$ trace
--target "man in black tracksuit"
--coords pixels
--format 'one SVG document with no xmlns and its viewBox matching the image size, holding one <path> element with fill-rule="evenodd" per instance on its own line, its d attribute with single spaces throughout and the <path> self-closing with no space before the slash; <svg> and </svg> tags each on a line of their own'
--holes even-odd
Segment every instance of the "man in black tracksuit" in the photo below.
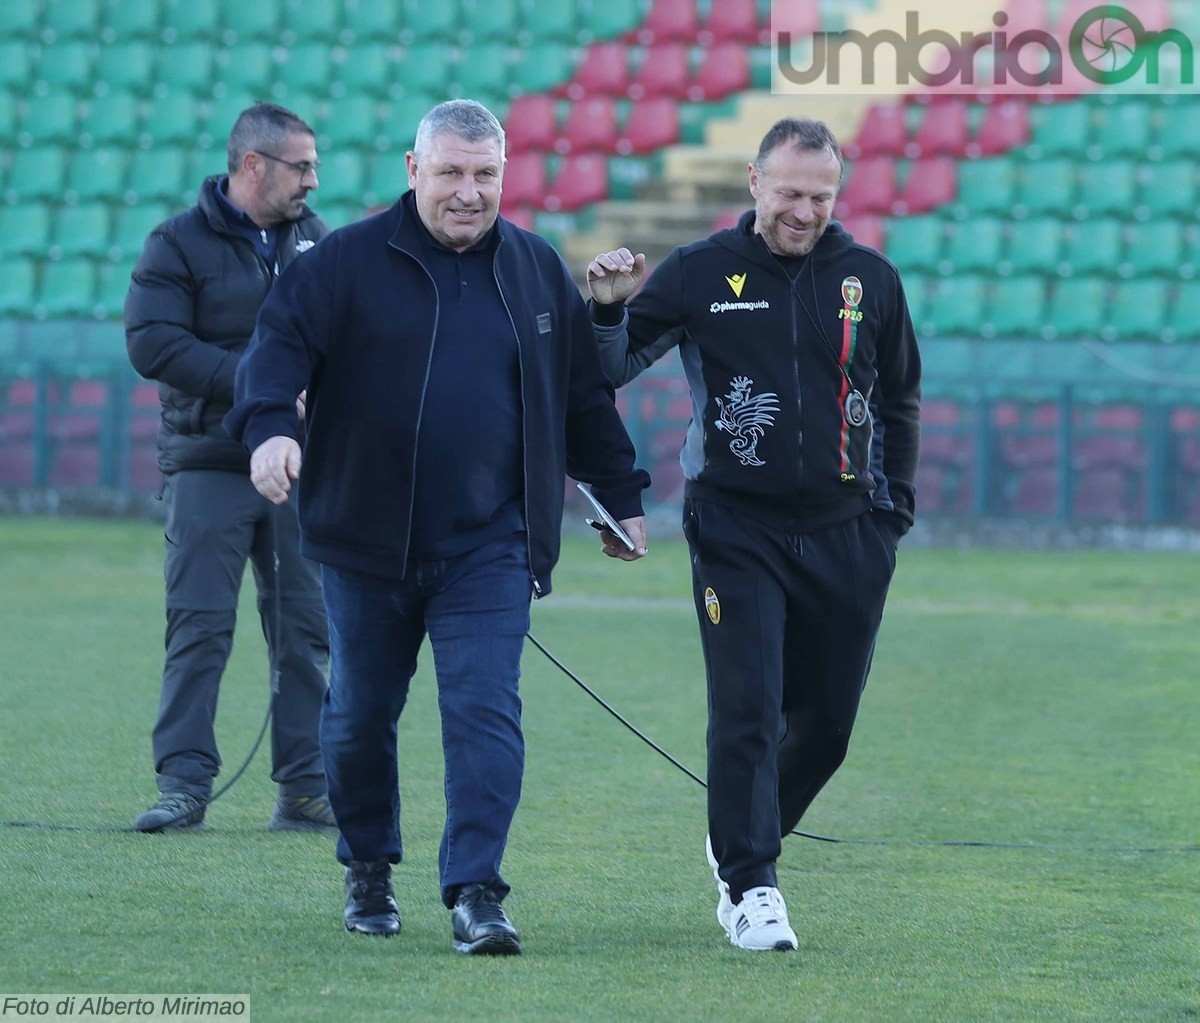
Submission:
<svg viewBox="0 0 1200 1023">
<path fill-rule="evenodd" d="M 692 552 L 694 592 L 708 677 L 709 859 L 721 893 L 717 917 L 734 945 L 752 949 L 793 949 L 798 946 L 775 880 L 780 844 L 843 760 L 870 664 L 899 540 L 912 524 L 919 435 L 920 358 L 899 274 L 880 253 L 856 243 L 831 217 L 842 174 L 841 150 L 823 123 L 785 118 L 769 131 L 748 174 L 755 207 L 733 228 L 673 251 L 624 308 L 644 273 L 645 259 L 622 249 L 600 255 L 587 267 L 603 365 L 618 387 L 677 344 L 692 394 L 693 416 L 680 458 L 685 477 L 684 531 Z"/>
<path fill-rule="evenodd" d="M 249 352 L 238 371 L 238 402 L 225 423 L 251 452 L 251 476 L 262 495 L 281 504 L 298 478 L 303 552 L 321 563 L 333 666 L 320 729 L 330 794 L 341 835 L 336 854 L 345 869 L 344 927 L 352 932 L 389 937 L 401 930 L 390 869 L 403 859 L 396 732 L 424 636 L 429 635 L 436 670 L 444 756 L 446 815 L 439 857 L 442 900 L 451 911 L 455 950 L 469 954 L 518 954 L 521 939 L 501 906 L 510 888 L 499 871 L 524 772 L 518 666 L 533 597 L 548 594 L 560 546 L 565 474 L 586 481 L 636 541 L 633 552 L 606 545 L 609 555 L 632 561 L 646 553 L 640 493 L 650 479 L 634 466 L 634 452 L 601 367 L 585 302 L 551 244 L 498 217 L 504 161 L 504 132 L 496 118 L 477 102 L 457 100 L 438 105 L 421 120 L 407 163 L 410 189 L 391 209 L 334 232 L 284 276 L 263 307 Z M 301 425 L 291 397 L 306 389 L 309 415 Z"/>
<path fill-rule="evenodd" d="M 220 682 L 232 648 L 239 591 L 247 560 L 252 563 L 258 590 L 258 607 L 271 660 L 272 778 L 280 787 L 271 830 L 333 830 L 319 741 L 319 715 L 326 684 L 328 641 L 316 567 L 300 555 L 295 510 L 272 506 L 251 485 L 247 451 L 227 434 L 220 423 L 233 404 L 235 372 L 253 331 L 258 310 L 279 273 L 329 231 L 304 203 L 308 192 L 317 187 L 314 132 L 295 113 L 263 102 L 243 112 L 233 127 L 227 144 L 229 173 L 204 180 L 197 205 L 167 220 L 150 233 L 134 271 L 124 310 L 128 355 L 138 373 L 159 383 L 162 411 L 158 440 L 166 509 L 166 654 L 159 709 L 151 740 L 160 799 L 137 819 L 137 831 L 200 827 L 220 762 L 213 726 Z"/>
</svg>

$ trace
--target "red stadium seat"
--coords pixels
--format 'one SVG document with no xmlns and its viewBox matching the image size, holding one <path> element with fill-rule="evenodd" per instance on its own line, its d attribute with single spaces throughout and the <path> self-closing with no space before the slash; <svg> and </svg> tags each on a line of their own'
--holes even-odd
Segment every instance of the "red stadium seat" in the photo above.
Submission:
<svg viewBox="0 0 1200 1023">
<path fill-rule="evenodd" d="M 512 102 L 505 123 L 506 151 L 510 154 L 532 150 L 546 152 L 551 151 L 558 134 L 556 104 L 552 97 L 544 95 L 526 95 L 515 98 Z"/>
<path fill-rule="evenodd" d="M 750 62 L 748 48 L 738 42 L 722 42 L 706 49 L 687 92 L 687 98 L 693 102 L 713 101 L 750 88 L 751 82 Z"/>
<path fill-rule="evenodd" d="M 546 158 L 541 152 L 526 151 L 510 155 L 506 162 L 503 180 L 502 207 L 507 217 L 509 209 L 525 206 L 539 207 L 545 197 L 547 185 Z"/>
<path fill-rule="evenodd" d="M 502 210 L 504 218 L 516 226 L 532 232 L 535 228 L 535 210 L 529 206 L 505 206 Z"/>
<path fill-rule="evenodd" d="M 935 104 L 926 108 L 911 143 L 906 146 L 906 154 L 911 157 L 924 157 L 945 154 L 956 156 L 965 156 L 968 140 L 968 105 L 966 101 L 956 99 Z"/>
<path fill-rule="evenodd" d="M 957 193 L 957 180 L 956 161 L 948 156 L 934 156 L 916 160 L 910 165 L 905 183 L 892 207 L 893 214 L 898 215 L 926 212 L 952 201 Z"/>
<path fill-rule="evenodd" d="M 842 216 L 855 217 L 865 213 L 889 213 L 897 199 L 895 162 L 889 157 L 872 157 L 852 163 L 846 185 L 838 195 L 837 208 Z"/>
<path fill-rule="evenodd" d="M 764 25 L 760 24 L 757 0 L 722 0 L 718 3 L 712 3 L 708 16 L 700 27 L 697 38 L 701 45 L 708 47 L 726 42 L 735 42 L 745 44 L 769 44 L 769 36 Z"/>
<path fill-rule="evenodd" d="M 667 95 L 645 100 L 633 105 L 624 129 L 616 143 L 616 152 L 623 154 L 635 154 L 648 153 L 679 141 L 681 132 L 679 110 L 675 100 Z"/>
<path fill-rule="evenodd" d="M 786 31 L 794 39 L 807 37 L 820 30 L 822 21 L 820 5 L 820 0 L 776 0 L 770 7 L 769 33 L 772 38 Z"/>
<path fill-rule="evenodd" d="M 884 249 L 884 235 L 883 218 L 877 214 L 864 214 L 849 218 L 841 218 L 835 211 L 835 216 L 842 224 L 844 228 L 852 234 L 855 242 L 880 251 Z"/>
<path fill-rule="evenodd" d="M 851 160 L 883 155 L 902 156 L 908 139 L 907 109 L 904 104 L 896 102 L 875 103 L 869 107 L 854 140 L 844 147 L 844 155 Z"/>
<path fill-rule="evenodd" d="M 609 151 L 614 149 L 618 133 L 615 101 L 609 96 L 595 96 L 573 104 L 561 133 L 554 143 L 554 150 L 560 154 L 581 153 L 590 150 L 600 150 Z"/>
<path fill-rule="evenodd" d="M 643 23 L 632 33 L 639 43 L 647 45 L 668 40 L 690 42 L 696 39 L 700 26 L 696 0 L 653 0 Z"/>
<path fill-rule="evenodd" d="M 565 84 L 559 91 L 572 99 L 579 99 L 593 95 L 610 96 L 624 95 L 629 87 L 629 49 L 624 43 L 611 41 L 591 45 L 586 51 L 571 81 Z"/>
<path fill-rule="evenodd" d="M 609 190 L 607 159 L 602 153 L 584 153 L 566 157 L 560 166 L 549 192 L 545 197 L 544 206 L 548 211 L 570 211 L 607 198 Z"/>
<path fill-rule="evenodd" d="M 669 41 L 653 44 L 645 49 L 642 62 L 628 87 L 628 95 L 635 100 L 662 95 L 667 95 L 681 99 L 686 96 L 691 75 L 688 47 L 683 42 Z"/>
<path fill-rule="evenodd" d="M 1003 100 L 988 105 L 974 138 L 967 145 L 966 156 L 987 156 L 1003 154 L 1028 142 L 1030 135 L 1028 104 L 1020 100 Z"/>
</svg>

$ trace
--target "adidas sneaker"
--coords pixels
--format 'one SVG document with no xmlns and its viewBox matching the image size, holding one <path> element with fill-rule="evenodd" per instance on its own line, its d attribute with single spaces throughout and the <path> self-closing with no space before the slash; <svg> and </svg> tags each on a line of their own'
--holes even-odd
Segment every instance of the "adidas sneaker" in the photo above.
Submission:
<svg viewBox="0 0 1200 1023">
<path fill-rule="evenodd" d="M 787 908 L 779 890 L 774 887 L 760 887 L 745 891 L 741 903 L 732 909 L 728 931 L 731 943 L 737 947 L 750 950 L 789 951 L 798 949 L 797 937 L 789 924 Z"/>
</svg>

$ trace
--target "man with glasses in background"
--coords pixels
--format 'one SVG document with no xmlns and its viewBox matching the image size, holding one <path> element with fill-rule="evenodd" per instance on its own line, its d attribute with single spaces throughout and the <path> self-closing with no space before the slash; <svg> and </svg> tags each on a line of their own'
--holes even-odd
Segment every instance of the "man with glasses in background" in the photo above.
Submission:
<svg viewBox="0 0 1200 1023">
<path fill-rule="evenodd" d="M 220 422 L 233 405 L 235 372 L 252 334 L 259 308 L 282 269 L 329 232 L 328 226 L 305 205 L 308 193 L 318 187 L 315 132 L 293 112 L 261 101 L 240 114 L 227 140 L 228 174 L 210 176 L 202 183 L 197 204 L 153 229 L 133 272 L 124 312 L 127 347 L 132 366 L 145 378 L 158 381 L 162 410 L 158 439 L 165 507 L 166 657 L 152 747 L 160 798 L 135 821 L 139 832 L 201 828 L 221 762 L 213 729 L 219 686 L 232 648 L 239 591 L 247 559 L 252 562 L 271 667 L 272 776 L 280 789 L 269 829 L 335 832 L 318 735 L 328 660 L 328 637 L 317 568 L 300 555 L 295 504 L 277 506 L 259 495 L 250 480 L 248 452 L 225 432 Z M 303 416 L 305 395 L 298 394 L 297 410 Z"/>
</svg>

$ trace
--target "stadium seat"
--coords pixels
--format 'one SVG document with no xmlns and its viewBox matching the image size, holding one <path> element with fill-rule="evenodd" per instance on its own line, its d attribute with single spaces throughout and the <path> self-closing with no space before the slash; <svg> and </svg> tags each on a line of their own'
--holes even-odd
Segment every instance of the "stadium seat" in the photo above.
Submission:
<svg viewBox="0 0 1200 1023">
<path fill-rule="evenodd" d="M 586 6 L 581 8 L 579 19 L 580 29 L 577 41 L 580 45 L 587 45 L 602 40 L 615 38 L 635 28 L 642 19 L 642 0 L 591 0 Z"/>
<path fill-rule="evenodd" d="M 904 183 L 892 207 L 892 212 L 900 215 L 926 212 L 954 201 L 957 189 L 957 164 L 953 158 L 946 156 L 932 156 L 918 158 L 910 163 Z"/>
<path fill-rule="evenodd" d="M 42 256 L 48 247 L 51 231 L 52 218 L 49 204 L 37 200 L 13 205 L 0 206 L 0 242 L 5 256 Z"/>
<path fill-rule="evenodd" d="M 41 48 L 41 55 L 32 68 L 33 89 L 35 93 L 62 90 L 79 94 L 91 88 L 92 81 L 94 45 L 78 40 L 66 40 Z"/>
<path fill-rule="evenodd" d="M 641 52 L 641 58 L 637 70 L 628 84 L 627 94 L 635 100 L 662 95 L 682 99 L 686 96 L 691 78 L 691 67 L 688 47 L 682 41 L 664 41 L 645 47 Z"/>
<path fill-rule="evenodd" d="M 633 103 L 623 129 L 615 144 L 616 152 L 623 154 L 639 154 L 650 153 L 679 141 L 680 135 L 679 108 L 672 97 L 662 96 Z"/>
<path fill-rule="evenodd" d="M 529 207 L 541 207 L 546 196 L 547 186 L 546 157 L 540 152 L 527 151 L 512 154 L 508 159 L 504 170 L 502 203 L 504 208 Z"/>
<path fill-rule="evenodd" d="M 0 90 L 0 137 L 11 139 L 15 134 L 17 118 L 17 106 L 14 95 L 6 90 Z"/>
<path fill-rule="evenodd" d="M 282 0 L 279 25 L 279 41 L 288 47 L 304 43 L 329 46 L 335 43 L 341 22 L 340 14 L 341 0 Z"/>
<path fill-rule="evenodd" d="M 150 232 L 169 217 L 176 207 L 164 202 L 149 202 L 120 209 L 116 213 L 112 239 L 112 256 L 131 265 L 134 259 L 139 255 Z"/>
<path fill-rule="evenodd" d="M 194 143 L 200 132 L 203 108 L 200 100 L 190 92 L 170 92 L 155 97 L 148 102 L 140 124 L 139 139 L 143 148 L 156 145 Z"/>
<path fill-rule="evenodd" d="M 932 281 L 928 295 L 928 323 L 933 333 L 942 336 L 977 336 L 984 319 L 985 277 L 978 275 L 963 274 L 947 277 L 936 278 Z"/>
<path fill-rule="evenodd" d="M 811 36 L 822 28 L 822 13 L 820 0 L 789 0 L 785 3 L 776 2 L 770 4 L 770 18 L 768 28 L 771 37 L 777 37 L 782 33 L 788 33 L 793 41 Z"/>
<path fill-rule="evenodd" d="M 930 215 L 918 215 L 907 217 L 891 218 L 887 223 L 885 253 L 903 275 L 912 270 L 928 273 L 937 273 L 941 264 L 944 227 L 944 223 L 940 218 Z"/>
<path fill-rule="evenodd" d="M 131 269 L 128 265 L 110 262 L 104 262 L 97 267 L 97 290 L 96 294 L 97 314 L 113 320 L 122 320 L 125 299 L 130 283 Z"/>
<path fill-rule="evenodd" d="M 1075 165 L 1073 161 L 1065 158 L 1031 161 L 1021 164 L 1013 199 L 1013 214 L 1019 219 L 1024 217 L 1051 216 L 1062 217 L 1068 215 L 1072 207 L 1075 193 Z"/>
<path fill-rule="evenodd" d="M 104 0 L 101 18 L 100 40 L 107 44 L 111 44 L 117 41 L 141 41 L 150 40 L 159 34 L 160 7 L 159 3 L 132 3 L 127 0 Z"/>
<path fill-rule="evenodd" d="M 1086 152 L 1092 140 L 1092 105 L 1082 100 L 1035 103 L 1030 112 L 1031 130 L 1031 157 L 1035 159 L 1054 157 L 1078 157 Z"/>
<path fill-rule="evenodd" d="M 74 144 L 78 131 L 77 127 L 79 104 L 75 97 L 68 93 L 54 92 L 49 94 L 31 96 L 25 101 L 23 115 L 20 119 L 17 140 L 22 147 L 52 144 L 62 145 Z"/>
<path fill-rule="evenodd" d="M 1171 340 L 1183 342 L 1200 342 L 1200 278 L 1180 282 L 1177 287 L 1174 299 L 1168 310 L 1166 325 Z M 0 311 L 4 311 L 1 304 Z"/>
<path fill-rule="evenodd" d="M 332 76 L 331 59 L 331 48 L 327 42 L 317 41 L 303 41 L 281 50 L 284 59 L 277 60 L 272 93 L 286 102 L 307 95 L 320 95 L 326 93 Z"/>
<path fill-rule="evenodd" d="M 954 99 L 927 105 L 910 143 L 904 149 L 909 157 L 924 157 L 942 155 L 961 157 L 965 155 L 969 139 L 968 105 L 966 101 Z"/>
<path fill-rule="evenodd" d="M 1196 164 L 1190 160 L 1177 159 L 1166 162 L 1142 164 L 1138 169 L 1139 185 L 1136 196 L 1135 215 L 1140 218 L 1180 216 L 1194 219 L 1198 219 L 1198 201 L 1196 183 Z"/>
<path fill-rule="evenodd" d="M 590 150 L 601 150 L 608 151 L 613 149 L 618 135 L 616 105 L 612 97 L 594 96 L 573 104 L 554 146 L 556 152 L 561 154 L 580 153 Z"/>
<path fill-rule="evenodd" d="M 364 204 L 369 208 L 379 208 L 392 205 L 401 194 L 407 190 L 407 173 L 405 157 L 406 152 L 405 148 L 395 147 L 385 152 L 372 154 L 363 195 Z"/>
<path fill-rule="evenodd" d="M 547 92 L 563 92 L 575 69 L 573 50 L 568 44 L 555 40 L 540 40 L 526 47 L 519 47 L 513 52 L 510 73 L 511 88 L 519 96 Z"/>
<path fill-rule="evenodd" d="M 5 199 L 8 203 L 13 203 L 35 199 L 58 201 L 64 188 L 66 165 L 66 150 L 61 147 L 44 146 L 30 149 L 19 149 L 11 154 Z"/>
<path fill-rule="evenodd" d="M 967 143 L 966 156 L 1000 156 L 1027 143 L 1030 136 L 1029 103 L 1019 100 L 1003 100 L 988 105 L 973 138 Z"/>
<path fill-rule="evenodd" d="M 43 0 L 42 15 L 42 39 L 54 42 L 76 39 L 91 41 L 95 39 L 99 29 L 100 19 L 100 0 Z"/>
<path fill-rule="evenodd" d="M 391 136 L 383 134 L 384 130 L 391 132 L 393 128 L 390 118 L 380 115 L 385 106 L 370 96 L 348 95 L 330 101 L 323 105 L 323 111 L 318 117 L 314 126 L 318 134 L 318 143 L 322 149 L 333 148 L 375 147 L 380 140 L 389 145 L 392 140 Z M 387 148 L 385 143 L 377 148 Z"/>
<path fill-rule="evenodd" d="M 1106 340 L 1133 340 L 1149 342 L 1158 342 L 1166 323 L 1168 281 L 1162 278 L 1137 278 L 1118 282 L 1113 291 L 1105 323 L 1101 331 L 1101 337 Z"/>
<path fill-rule="evenodd" d="M 135 94 L 142 94 L 148 91 L 154 82 L 155 60 L 156 51 L 151 44 L 138 41 L 122 41 L 100 47 L 94 69 L 92 86 L 97 96 L 117 91 L 125 91 Z"/>
<path fill-rule="evenodd" d="M 402 5 L 396 0 L 343 0 L 342 22 L 343 28 L 342 37 L 344 42 L 361 44 L 365 42 L 387 43 L 397 40 L 404 21 Z M 236 3 L 241 0 L 231 0 Z"/>
<path fill-rule="evenodd" d="M 193 40 L 160 47 L 156 75 L 156 93 L 193 93 L 199 96 L 210 95 L 214 85 L 214 62 L 213 49 L 206 41 Z M 219 80 L 227 88 L 233 84 L 223 77 Z"/>
<path fill-rule="evenodd" d="M 872 157 L 856 161 L 850 165 L 846 182 L 838 196 L 836 209 L 839 215 L 856 216 L 866 212 L 877 213 L 890 213 L 896 198 L 896 164 L 890 157 Z"/>
<path fill-rule="evenodd" d="M 865 214 L 852 218 L 838 218 L 842 225 L 853 237 L 856 242 L 881 252 L 884 252 L 884 220 L 881 216 L 874 214 Z"/>
<path fill-rule="evenodd" d="M 553 179 L 552 185 L 544 200 L 545 209 L 553 211 L 572 211 L 581 207 L 607 198 L 609 186 L 606 156 L 596 153 L 582 153 L 569 155 L 561 163 Z"/>
<path fill-rule="evenodd" d="M 279 30 L 279 0 L 219 0 L 219 23 L 221 27 L 221 41 L 227 46 L 249 41 L 270 42 L 276 40 Z M 371 0 L 371 6 L 386 10 L 386 0 Z M 357 0 L 345 0 L 348 10 Z"/>
<path fill-rule="evenodd" d="M 520 38 L 523 45 L 540 42 L 554 42 L 573 45 L 579 33 L 578 5 L 574 3 L 564 3 L 559 0 L 520 0 Z"/>
<path fill-rule="evenodd" d="M 403 89 L 396 81 L 395 74 L 396 64 L 393 47 L 383 42 L 366 40 L 345 48 L 331 68 L 332 80 L 330 95 L 336 97 L 354 94 L 372 95 L 378 98 L 396 97 L 403 94 Z"/>
<path fill-rule="evenodd" d="M 366 177 L 365 156 L 361 151 L 354 149 L 338 149 L 323 158 L 319 174 L 319 187 L 313 196 L 313 204 L 318 210 L 327 204 L 348 203 L 363 207 Z"/>
<path fill-rule="evenodd" d="M 691 82 L 687 89 L 687 99 L 694 103 L 713 102 L 735 93 L 749 89 L 752 83 L 748 48 L 736 42 L 722 42 L 703 49 Z"/>
<path fill-rule="evenodd" d="M 33 297 L 36 283 L 35 270 L 32 259 L 12 256 L 6 246 L 4 257 L 0 257 L 0 316 L 29 317 L 32 313 Z"/>
<path fill-rule="evenodd" d="M 69 317 L 92 317 L 95 307 L 95 272 L 91 261 L 82 257 L 43 263 L 41 270 L 40 281 L 34 304 L 34 316 L 39 319 Z"/>
<path fill-rule="evenodd" d="M 462 15 L 460 39 L 464 46 L 471 49 L 486 41 L 507 43 L 513 36 L 519 21 L 517 0 L 460 0 Z"/>
<path fill-rule="evenodd" d="M 429 0 L 402 0 L 405 24 L 413 40 L 442 47 L 450 40 L 456 39 L 461 26 L 460 17 L 460 6 L 458 2 L 429 2 Z"/>
<path fill-rule="evenodd" d="M 691 42 L 695 40 L 700 26 L 696 0 L 650 0 L 649 8 L 643 20 L 633 34 L 638 42 L 646 46 L 666 41 Z"/>
<path fill-rule="evenodd" d="M 419 42 L 401 50 L 395 70 L 396 79 L 404 88 L 404 95 L 419 94 L 443 98 L 448 80 L 449 57 L 445 46 L 435 43 Z M 441 4 L 422 5 L 422 11 L 427 7 L 437 7 Z M 419 39 L 429 38 L 420 35 Z M 434 106 L 433 101 L 427 105 Z"/>
<path fill-rule="evenodd" d="M 1045 287 L 1041 278 L 1028 275 L 999 278 L 992 283 L 990 298 L 985 309 L 982 333 L 988 337 L 1021 337 L 1038 338 L 1045 323 Z"/>
<path fill-rule="evenodd" d="M 559 91 L 575 101 L 589 96 L 617 96 L 626 94 L 630 83 L 630 59 L 628 47 L 623 42 L 607 41 L 588 46 L 571 79 Z"/>
<path fill-rule="evenodd" d="M 1077 188 L 1072 214 L 1079 219 L 1107 214 L 1125 217 L 1136 205 L 1137 178 L 1135 163 L 1131 160 L 1107 160 L 1102 162 L 1086 163 L 1079 167 Z"/>
<path fill-rule="evenodd" d="M 1061 272 L 1070 274 L 1113 276 L 1117 274 L 1122 255 L 1123 245 L 1120 222 L 1115 219 L 1095 219 L 1071 225 L 1067 228 L 1062 255 L 1065 264 Z"/>
<path fill-rule="evenodd" d="M 125 190 L 124 185 L 128 159 L 126 150 L 114 147 L 103 147 L 89 150 L 76 150 L 72 154 L 63 197 L 68 203 L 85 202 L 100 199 L 111 201 L 121 201 Z"/>
<path fill-rule="evenodd" d="M 556 103 L 552 97 L 545 95 L 527 95 L 516 98 L 511 104 L 508 115 L 504 123 L 508 152 L 515 153 L 531 150 L 547 152 L 551 150 L 558 133 Z"/>
<path fill-rule="evenodd" d="M 1013 210 L 1017 179 L 1017 165 L 1013 160 L 997 157 L 965 160 L 957 164 L 958 178 L 956 214 L 966 217 L 982 214 L 1010 216 Z"/>
<path fill-rule="evenodd" d="M 1054 217 L 1038 217 L 1030 220 L 1016 222 L 1012 225 L 1007 249 L 1002 260 L 1003 268 L 1014 275 L 1033 274 L 1048 275 L 1058 273 L 1063 260 L 1061 253 L 1064 234 L 1063 223 Z"/>
<path fill-rule="evenodd" d="M 1125 229 L 1125 241 L 1119 271 L 1122 276 L 1141 276 L 1162 275 L 1166 277 L 1178 277 L 1185 262 L 1183 224 L 1171 218 L 1130 224 Z"/>
<path fill-rule="evenodd" d="M 36 35 L 39 23 L 40 0 L 11 0 L 0 5 L 0 38 L 18 38 L 32 41 Z"/>
<path fill-rule="evenodd" d="M 1181 98 L 1178 102 L 1162 107 L 1158 122 L 1153 154 L 1164 160 L 1184 158 L 1194 162 L 1200 158 L 1200 113 L 1194 103 Z"/>
<path fill-rule="evenodd" d="M 458 52 L 458 58 L 447 67 L 449 92 L 456 97 L 477 99 L 497 113 L 495 101 L 489 101 L 489 97 L 508 97 L 509 47 L 504 43 L 492 40 L 476 43 L 470 47 L 463 47 Z"/>
<path fill-rule="evenodd" d="M 211 39 L 219 22 L 219 15 L 216 0 L 157 0 L 161 10 L 161 39 L 170 45 L 178 41 L 192 39 Z"/>
<path fill-rule="evenodd" d="M 759 17 L 759 6 L 756 0 L 723 0 L 719 3 L 712 3 L 697 32 L 697 41 L 706 48 L 723 43 L 738 43 L 746 46 L 754 44 L 769 45 L 769 36 Z"/>
<path fill-rule="evenodd" d="M 944 255 L 947 265 L 941 271 L 956 274 L 967 272 L 994 273 L 1000 262 L 1005 243 L 1005 222 L 999 218 L 987 217 L 978 217 L 971 220 L 948 224 Z"/>
<path fill-rule="evenodd" d="M 30 48 L 28 44 L 16 38 L 0 39 L 0 88 L 14 90 L 19 87 L 23 90 L 27 88 L 32 76 L 30 55 Z"/>
<path fill-rule="evenodd" d="M 113 92 L 86 102 L 79 127 L 81 141 L 88 145 L 131 145 L 137 140 L 138 118 L 138 106 L 133 96 L 125 92 Z"/>
<path fill-rule="evenodd" d="M 1151 105 L 1136 96 L 1114 97 L 1114 102 L 1099 107 L 1096 114 L 1094 151 L 1097 157 L 1104 159 L 1120 157 L 1144 159 L 1151 145 Z"/>
<path fill-rule="evenodd" d="M 1097 277 L 1079 276 L 1060 280 L 1053 284 L 1049 298 L 1047 323 L 1042 336 L 1049 338 L 1099 338 L 1107 310 L 1107 299 L 1104 281 Z"/>
<path fill-rule="evenodd" d="M 86 256 L 98 257 L 106 255 L 110 247 L 111 219 L 108 205 L 99 201 L 73 206 L 64 206 L 59 209 L 55 218 L 48 255 L 53 259 L 65 257 Z"/>
<path fill-rule="evenodd" d="M 868 107 L 853 141 L 844 147 L 844 156 L 850 160 L 885 155 L 896 157 L 902 156 L 908 139 L 907 108 L 905 104 L 893 101 L 872 104 Z"/>
</svg>

